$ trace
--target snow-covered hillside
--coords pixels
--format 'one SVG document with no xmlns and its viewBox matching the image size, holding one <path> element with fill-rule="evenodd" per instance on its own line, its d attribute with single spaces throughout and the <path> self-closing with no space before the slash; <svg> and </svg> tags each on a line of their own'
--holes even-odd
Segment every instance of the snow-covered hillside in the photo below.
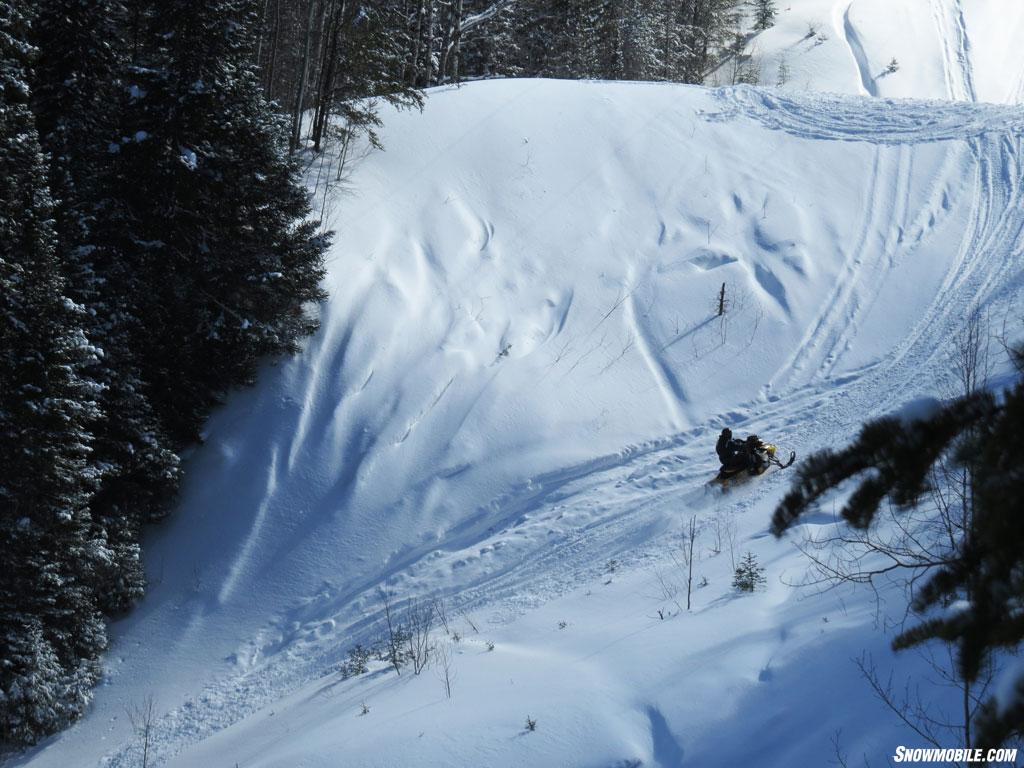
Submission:
<svg viewBox="0 0 1024 768">
<path fill-rule="evenodd" d="M 1013 104 L 1024 102 L 1024 50 L 1019 42 L 1024 38 L 1024 5 L 1012 0 L 789 0 L 777 3 L 779 10 L 775 26 L 755 36 L 747 50 L 760 73 L 759 82 L 789 90 L 808 90 L 889 97 L 912 97 Z M 728 84 L 734 69 L 728 64 L 715 76 L 720 83 Z M 895 60 L 897 68 L 889 72 L 891 61 Z"/>
<path fill-rule="evenodd" d="M 869 649 L 883 670 L 894 664 L 870 594 L 848 591 L 820 594 L 792 587 L 807 567 L 791 541 L 767 536 L 769 516 L 789 480 L 781 471 L 723 496 L 704 486 L 719 466 L 712 448 L 721 427 L 755 432 L 801 454 L 850 437 L 864 420 L 946 393 L 950 340 L 972 306 L 1016 322 L 1024 283 L 1023 112 L 1016 107 L 934 101 L 895 101 L 756 89 L 518 80 L 431 91 L 424 113 L 385 113 L 384 152 L 371 152 L 354 167 L 350 193 L 337 195 L 323 328 L 302 355 L 266 368 L 256 389 L 236 395 L 210 422 L 206 443 L 192 457 L 179 510 L 147 543 L 148 598 L 114 628 L 105 681 L 86 719 L 11 765 L 37 768 L 140 764 L 125 709 L 155 697 L 155 757 L 173 766 L 424 766 L 825 765 L 838 729 L 844 751 L 882 761 L 899 744 L 917 743 L 878 707 L 850 659 Z M 1016 21 L 1000 22 L 989 46 L 968 46 L 968 59 L 942 48 L 944 68 L 913 75 L 902 45 L 926 48 L 903 23 L 892 42 L 874 29 L 890 5 L 859 0 L 848 6 L 810 2 L 853 48 L 838 52 L 835 38 L 804 54 L 808 71 L 839 72 L 826 55 L 866 61 L 861 74 L 896 55 L 900 72 L 862 85 L 870 93 L 1020 101 L 1022 67 L 1004 58 Z M 377 662 L 369 674 L 344 681 L 337 670 L 350 647 L 382 637 L 381 585 L 396 599 L 444 597 L 462 642 L 451 644 L 452 696 L 447 698 L 436 666 L 399 677 Z M 714 520 L 735 520 L 738 552 L 754 551 L 767 568 L 768 590 L 737 597 L 729 552 L 712 553 Z M 676 582 L 679 533 L 692 515 L 704 526 L 696 573 L 708 579 L 681 613 L 663 583 Z M 989 2 L 954 16 L 955 3 L 923 2 L 929 23 L 954 25 L 943 45 L 993 21 Z M 796 11 L 786 12 L 764 40 L 800 37 Z M 724 283 L 729 311 L 716 318 L 717 296 Z M 831 525 L 822 513 L 803 532 Z M 900 656 L 901 675 L 919 663 Z"/>
</svg>

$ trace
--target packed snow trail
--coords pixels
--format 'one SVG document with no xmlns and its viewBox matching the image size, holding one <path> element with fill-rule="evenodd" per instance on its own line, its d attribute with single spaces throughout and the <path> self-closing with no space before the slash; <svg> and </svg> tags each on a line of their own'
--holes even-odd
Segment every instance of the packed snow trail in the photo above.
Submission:
<svg viewBox="0 0 1024 768">
<path fill-rule="evenodd" d="M 904 99 L 856 99 L 834 94 L 802 94 L 744 86 L 716 91 L 722 108 L 708 114 L 710 120 L 731 120 L 741 115 L 762 122 L 766 127 L 784 131 L 803 138 L 865 142 L 882 145 L 919 144 L 979 138 L 989 134 L 1018 137 L 1024 133 L 1024 112 L 1018 107 L 987 104 L 963 104 L 941 101 L 912 101 Z"/>
<path fill-rule="evenodd" d="M 237 395 L 214 419 L 191 465 L 179 512 L 147 545 L 151 592 L 137 612 L 115 626 L 107 679 L 88 718 L 15 765 L 134 765 L 138 745 L 125 724 L 124 705 L 156 691 L 163 716 L 156 731 L 155 755 L 180 766 L 231 764 L 252 744 L 246 765 L 324 764 L 342 743 L 350 765 L 472 764 L 484 743 L 468 736 L 422 754 L 403 736 L 368 753 L 352 732 L 361 724 L 329 703 L 372 687 L 381 702 L 432 701 L 421 681 L 340 681 L 336 670 L 350 647 L 380 638 L 380 586 L 402 598 L 444 595 L 509 645 L 510 655 L 461 657 L 466 682 L 519 676 L 524 706 L 582 652 L 529 633 L 549 609 L 569 612 L 593 646 L 580 663 L 598 699 L 564 703 L 578 724 L 545 758 L 531 753 L 543 739 L 487 748 L 487 765 L 566 764 L 576 748 L 609 765 L 619 746 L 653 764 L 684 763 L 730 727 L 695 708 L 714 680 L 723 713 L 746 705 L 748 667 L 814 657 L 824 603 L 776 583 L 748 616 L 731 600 L 724 557 L 706 560 L 712 581 L 693 620 L 716 640 L 688 648 L 657 619 L 644 573 L 665 563 L 683 518 L 735 516 L 742 548 L 755 548 L 777 573 L 802 567 L 790 544 L 764 538 L 769 513 L 791 476 L 780 471 L 722 496 L 705 488 L 718 469 L 713 443 L 723 425 L 800 452 L 846 441 L 865 419 L 943 392 L 950 341 L 969 309 L 982 305 L 998 316 L 1020 299 L 1023 280 L 1020 111 L 993 106 L 787 94 L 744 87 L 716 91 L 670 85 L 517 80 L 432 90 L 425 113 L 387 113 L 383 135 L 388 151 L 369 154 L 353 172 L 353 195 L 337 197 L 323 327 L 303 355 L 266 369 L 257 388 Z M 599 598 L 614 624 L 595 624 L 578 602 L 605 583 L 610 560 L 627 592 Z M 831 745 L 793 733 L 791 750 L 758 764 L 819 764 Z M 857 603 L 829 616 L 851 648 L 870 630 L 870 610 Z M 506 717 L 495 697 L 450 714 L 476 734 L 473 717 Z M 271 751 L 260 732 L 271 715 L 293 734 Z M 618 650 L 652 643 L 624 678 Z M 418 717 L 377 704 L 406 736 Z M 657 669 L 689 670 L 699 661 L 708 671 L 659 679 Z M 730 309 L 719 319 L 714 305 L 725 282 Z M 880 740 L 892 732 L 859 715 Z M 532 681 L 528 659 L 546 674 Z"/>
</svg>

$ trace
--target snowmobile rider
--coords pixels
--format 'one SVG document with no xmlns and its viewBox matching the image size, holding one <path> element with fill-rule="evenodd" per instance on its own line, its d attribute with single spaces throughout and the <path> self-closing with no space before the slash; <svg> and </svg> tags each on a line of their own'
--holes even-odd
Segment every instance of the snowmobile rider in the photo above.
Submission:
<svg viewBox="0 0 1024 768">
<path fill-rule="evenodd" d="M 731 429 L 723 428 L 716 445 L 716 452 L 722 464 L 722 471 L 733 473 L 748 469 L 754 472 L 758 472 L 768 464 L 768 457 L 763 449 L 764 445 L 756 435 L 750 435 L 745 440 L 733 439 Z"/>
</svg>

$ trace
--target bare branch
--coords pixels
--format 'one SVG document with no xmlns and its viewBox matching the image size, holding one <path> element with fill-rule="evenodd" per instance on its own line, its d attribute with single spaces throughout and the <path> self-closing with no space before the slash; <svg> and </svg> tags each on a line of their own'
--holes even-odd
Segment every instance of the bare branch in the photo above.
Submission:
<svg viewBox="0 0 1024 768">
<path fill-rule="evenodd" d="M 152 743 L 154 727 L 157 719 L 155 698 L 152 694 L 147 694 L 145 698 L 139 703 L 134 702 L 124 708 L 132 731 L 139 740 L 142 752 L 141 761 L 141 768 L 148 768 L 149 762 L 149 755 Z"/>
</svg>

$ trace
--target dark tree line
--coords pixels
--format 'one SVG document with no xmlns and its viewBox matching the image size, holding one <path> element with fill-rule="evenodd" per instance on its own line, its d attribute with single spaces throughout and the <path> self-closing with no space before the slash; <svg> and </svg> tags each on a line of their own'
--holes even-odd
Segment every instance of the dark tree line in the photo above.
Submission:
<svg viewBox="0 0 1024 768">
<path fill-rule="evenodd" d="M 576 77 L 635 80 L 660 80 L 700 84 L 736 33 L 739 18 L 734 0 L 576 0 L 563 3 L 548 3 L 541 0 L 525 0 L 516 4 L 510 12 L 516 33 L 511 36 L 513 56 L 510 63 L 519 75 L 567 78 Z"/>
<path fill-rule="evenodd" d="M 383 99 L 399 105 L 419 105 L 421 101 L 415 86 L 432 82 L 419 75 L 416 66 L 423 66 L 423 55 L 414 62 L 407 60 L 406 51 L 415 47 L 410 39 L 414 15 L 402 12 L 402 2 L 360 2 L 353 0 L 261 0 L 260 32 L 254 58 L 260 70 L 260 83 L 266 95 L 290 118 L 290 148 L 294 152 L 307 137 L 316 151 L 322 148 L 332 116 L 341 117 L 343 128 L 370 131 L 378 124 L 374 99 Z"/>
<path fill-rule="evenodd" d="M 407 107 L 421 104 L 420 88 L 489 77 L 540 77 L 660 80 L 699 84 L 727 56 L 735 55 L 737 39 L 743 43 L 739 0 L 493 0 L 262 0 L 256 57 L 265 93 L 290 116 L 293 151 L 308 140 L 315 151 L 321 151 L 332 116 L 340 116 L 343 129 L 370 130 L 377 124 L 374 97 Z M 773 10 L 758 10 L 757 24 L 770 25 Z"/>
<path fill-rule="evenodd" d="M 142 526 L 165 515 L 180 479 L 179 451 L 197 440 L 205 417 L 231 388 L 251 381 L 261 357 L 292 351 L 315 326 L 306 305 L 319 299 L 325 239 L 306 218 L 310 206 L 288 151 L 288 126 L 265 99 L 255 60 L 257 17 L 249 0 L 1 0 L 0 10 L 0 528 L 0 743 L 29 744 L 78 717 L 88 703 L 106 641 L 104 617 L 124 611 L 139 599 L 145 589 L 139 541 Z"/>
<path fill-rule="evenodd" d="M 735 0 L 569 0 L 557 4 L 540 0 L 519 0 L 499 5 L 492 18 L 480 23 L 478 35 L 471 29 L 464 47 L 464 69 L 469 76 L 511 75 L 534 77 L 658 80 L 700 84 L 739 34 L 741 4 Z"/>
</svg>

